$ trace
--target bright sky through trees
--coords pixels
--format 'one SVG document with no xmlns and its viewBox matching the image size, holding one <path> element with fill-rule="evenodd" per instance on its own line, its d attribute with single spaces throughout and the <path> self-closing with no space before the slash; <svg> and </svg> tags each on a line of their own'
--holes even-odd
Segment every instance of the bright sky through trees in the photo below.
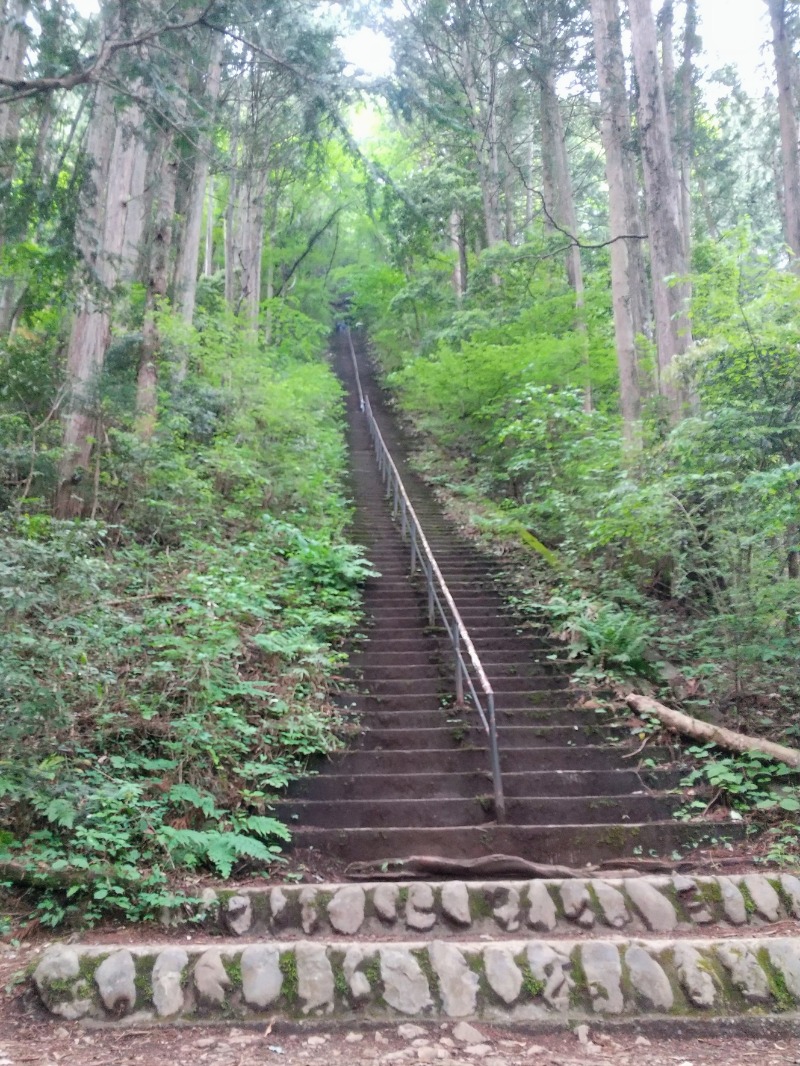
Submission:
<svg viewBox="0 0 800 1066">
<path fill-rule="evenodd" d="M 746 89 L 752 92 L 760 92 L 766 82 L 763 49 L 769 42 L 769 28 L 766 6 L 759 0 L 698 0 L 704 51 L 710 68 L 715 69 L 730 64 L 736 65 Z M 386 76 L 392 69 L 391 44 L 384 34 L 363 26 L 349 35 L 342 42 L 342 50 L 353 67 L 372 77 Z M 88 14 L 97 9 L 97 0 L 76 0 L 75 6 L 82 14 Z"/>
</svg>

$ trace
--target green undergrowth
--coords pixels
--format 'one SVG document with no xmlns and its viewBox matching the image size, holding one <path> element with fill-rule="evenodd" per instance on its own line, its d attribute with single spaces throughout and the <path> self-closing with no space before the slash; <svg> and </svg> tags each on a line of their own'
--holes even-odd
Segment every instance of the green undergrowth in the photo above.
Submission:
<svg viewBox="0 0 800 1066">
<path fill-rule="evenodd" d="M 93 519 L 57 521 L 48 514 L 49 459 L 44 448 L 34 481 L 41 494 L 13 494 L 0 521 L 0 860 L 0 873 L 26 884 L 41 921 L 55 926 L 77 910 L 89 922 L 111 912 L 139 920 L 174 902 L 173 887 L 185 872 L 204 871 L 223 877 L 278 862 L 289 834 L 270 807 L 289 782 L 308 771 L 310 761 L 337 748 L 344 726 L 328 695 L 344 655 L 343 640 L 359 623 L 360 585 L 369 570 L 360 550 L 343 536 L 350 509 L 341 484 L 345 465 L 340 389 L 329 367 L 308 344 L 293 357 L 255 342 L 234 321 L 208 321 L 205 329 L 190 330 L 165 318 L 162 327 L 169 351 L 186 345 L 191 353 L 190 375 L 162 396 L 163 415 L 154 441 L 143 445 L 118 411 L 114 365 L 104 386 L 108 449 L 102 456 Z"/>
</svg>

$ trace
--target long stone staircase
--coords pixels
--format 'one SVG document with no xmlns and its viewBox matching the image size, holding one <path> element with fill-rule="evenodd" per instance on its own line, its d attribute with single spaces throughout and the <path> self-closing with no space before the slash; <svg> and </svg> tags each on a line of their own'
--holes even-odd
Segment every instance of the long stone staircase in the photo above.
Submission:
<svg viewBox="0 0 800 1066">
<path fill-rule="evenodd" d="M 370 403 L 495 692 L 506 818 L 497 820 L 487 739 L 474 707 L 453 704 L 453 651 L 444 631 L 430 624 L 425 584 L 409 578 L 410 556 L 386 502 L 357 392 L 347 334 L 337 334 L 336 367 L 347 387 L 356 521 L 354 532 L 381 573 L 366 588 L 367 638 L 352 659 L 353 682 L 340 697 L 362 724 L 358 739 L 277 807 L 292 826 L 297 853 L 340 875 L 329 883 L 271 884 L 260 887 L 204 889 L 191 928 L 166 929 L 147 944 L 79 942 L 49 948 L 33 975 L 43 1003 L 60 1018 L 143 1025 L 156 1021 L 227 1022 L 346 1020 L 350 1028 L 385 1021 L 513 1023 L 534 1027 L 614 1020 L 764 1022 L 797 1020 L 800 1001 L 800 878 L 788 873 L 704 871 L 640 876 L 623 869 L 643 856 L 670 858 L 677 849 L 737 834 L 737 827 L 675 821 L 674 771 L 635 766 L 629 737 L 581 702 L 569 680 L 569 664 L 541 627 L 516 616 L 506 604 L 499 562 L 481 554 L 448 524 L 431 492 L 405 464 L 403 435 L 382 403 L 359 337 L 355 353 Z M 508 875 L 516 862 L 572 866 L 560 876 Z M 465 1062 L 456 1048 L 435 1053 L 438 1061 Z M 506 875 L 469 874 L 482 860 Z M 404 862 L 415 877 L 394 881 L 396 862 Z M 346 867 L 368 878 L 347 884 Z M 437 862 L 452 874 L 436 877 Z"/>
<path fill-rule="evenodd" d="M 678 781 L 673 771 L 632 767 L 626 737 L 594 709 L 583 709 L 569 679 L 570 665 L 557 643 L 547 638 L 544 628 L 515 616 L 501 595 L 497 561 L 480 552 L 451 526 L 429 489 L 404 461 L 406 446 L 396 422 L 384 406 L 360 337 L 355 337 L 354 362 L 347 334 L 337 334 L 336 369 L 347 388 L 349 437 L 356 516 L 353 534 L 381 574 L 366 586 L 367 642 L 354 658 L 361 693 L 344 698 L 362 723 L 361 740 L 335 759 L 278 810 L 294 828 L 295 845 L 320 851 L 341 863 L 375 861 L 433 854 L 456 859 L 499 853 L 523 856 L 544 863 L 583 864 L 638 854 L 668 855 L 681 844 L 699 843 L 713 835 L 711 826 L 679 823 L 671 817 L 681 800 L 668 792 Z M 494 808 L 487 737 L 474 708 L 453 706 L 454 664 L 452 647 L 442 627 L 430 626 L 423 578 L 410 579 L 410 551 L 391 515 L 364 414 L 360 411 L 355 365 L 383 436 L 392 453 L 421 524 L 495 693 L 507 820 L 499 825 Z"/>
</svg>

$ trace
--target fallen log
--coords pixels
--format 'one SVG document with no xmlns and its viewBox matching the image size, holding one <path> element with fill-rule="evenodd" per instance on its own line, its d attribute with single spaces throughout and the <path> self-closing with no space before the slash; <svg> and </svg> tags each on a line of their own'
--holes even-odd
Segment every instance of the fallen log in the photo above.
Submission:
<svg viewBox="0 0 800 1066">
<path fill-rule="evenodd" d="M 728 750 L 739 753 L 758 752 L 800 770 L 800 750 L 788 747 L 760 738 L 756 738 L 705 722 L 670 708 L 649 697 L 632 694 L 626 697 L 627 705 L 642 715 L 650 715 L 659 719 L 668 729 L 707 743 L 712 743 Z"/>
</svg>

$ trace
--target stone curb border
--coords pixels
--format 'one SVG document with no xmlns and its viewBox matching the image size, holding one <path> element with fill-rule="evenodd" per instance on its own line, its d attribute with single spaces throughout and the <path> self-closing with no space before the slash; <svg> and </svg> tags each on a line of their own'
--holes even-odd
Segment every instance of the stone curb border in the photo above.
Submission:
<svg viewBox="0 0 800 1066">
<path fill-rule="evenodd" d="M 203 889 L 197 911 L 202 929 L 223 935 L 273 937 L 379 936 L 401 938 L 425 933 L 439 938 L 467 934 L 512 935 L 530 930 L 548 934 L 574 935 L 575 927 L 663 933 L 715 924 L 756 927 L 800 917 L 800 877 L 785 873 L 773 876 L 760 875 L 695 877 L 681 876 L 560 880 L 340 884 L 246 889 L 230 892 Z M 163 925 L 177 925 L 186 917 L 179 912 L 167 912 L 162 917 Z"/>
<path fill-rule="evenodd" d="M 44 955 L 32 976 L 41 998 L 52 1013 L 71 1020 L 121 1021 L 137 1025 L 167 1021 L 245 1021 L 280 1015 L 290 1018 L 468 1018 L 499 1021 L 571 1020 L 596 1016 L 729 1017 L 796 1011 L 800 1002 L 800 938 L 653 941 L 633 940 L 467 942 L 324 943 L 320 942 L 255 943 L 226 942 L 217 946 L 51 947 Z"/>
</svg>

